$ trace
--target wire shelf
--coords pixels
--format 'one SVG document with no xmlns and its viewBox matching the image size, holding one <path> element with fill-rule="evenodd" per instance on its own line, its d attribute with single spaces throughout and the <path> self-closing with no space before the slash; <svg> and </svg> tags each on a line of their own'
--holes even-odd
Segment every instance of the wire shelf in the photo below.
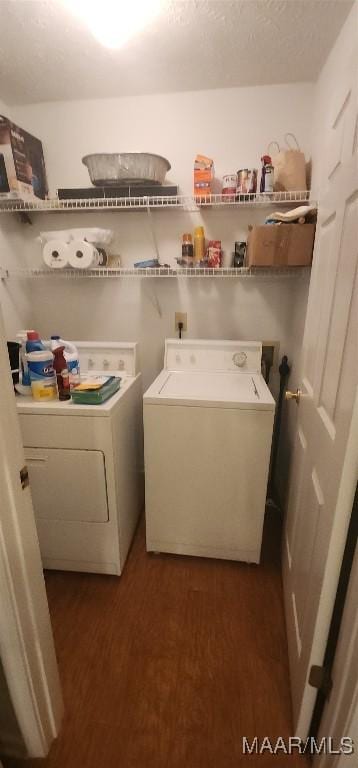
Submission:
<svg viewBox="0 0 358 768">
<path fill-rule="evenodd" d="M 109 211 L 126 210 L 175 209 L 194 211 L 211 208 L 235 208 L 243 206 L 249 207 L 278 205 L 286 205 L 296 203 L 306 203 L 310 201 L 310 191 L 301 191 L 241 194 L 236 197 L 216 194 L 205 197 L 194 197 L 182 195 L 174 196 L 160 196 L 126 197 L 74 199 L 60 200 L 56 198 L 44 200 L 24 201 L 13 199 L 0 199 L 0 213 L 62 212 L 90 211 L 105 210 Z"/>
<path fill-rule="evenodd" d="M 214 194 L 207 197 L 193 198 L 194 203 L 198 206 L 199 209 L 203 208 L 218 207 L 234 207 L 246 206 L 248 207 L 257 206 L 286 205 L 294 203 L 305 203 L 310 202 L 310 191 L 304 190 L 299 191 L 264 193 L 256 193 L 233 195 Z"/>
<path fill-rule="evenodd" d="M 88 270 L 68 269 L 25 269 L 15 270 L 1 269 L 0 274 L 1 279 L 15 278 L 26 279 L 31 278 L 72 279 L 125 278 L 227 278 L 255 278 L 274 279 L 278 277 L 301 278 L 309 273 L 310 267 L 276 267 L 210 268 L 178 268 L 160 267 L 158 268 L 96 268 Z"/>
</svg>

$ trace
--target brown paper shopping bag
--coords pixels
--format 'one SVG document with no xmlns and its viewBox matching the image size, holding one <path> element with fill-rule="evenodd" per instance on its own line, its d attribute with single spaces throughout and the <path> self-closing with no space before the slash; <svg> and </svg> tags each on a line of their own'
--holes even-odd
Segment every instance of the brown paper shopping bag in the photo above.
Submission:
<svg viewBox="0 0 358 768">
<path fill-rule="evenodd" d="M 307 190 L 306 167 L 306 163 L 304 154 L 300 149 L 299 145 L 295 136 L 291 133 L 285 133 L 285 139 L 288 149 L 280 149 L 278 142 L 271 142 L 270 147 L 274 144 L 277 146 L 278 150 L 277 154 L 272 156 L 272 161 L 274 168 L 274 191 L 292 191 Z M 296 148 L 293 148 L 290 144 L 293 138 L 296 144 Z"/>
</svg>

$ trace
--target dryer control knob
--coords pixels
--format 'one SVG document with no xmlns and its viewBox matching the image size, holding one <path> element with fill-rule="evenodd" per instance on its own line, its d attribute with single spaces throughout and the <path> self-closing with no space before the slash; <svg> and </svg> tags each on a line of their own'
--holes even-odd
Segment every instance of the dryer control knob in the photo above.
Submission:
<svg viewBox="0 0 358 768">
<path fill-rule="evenodd" d="M 244 365 L 247 360 L 247 354 L 244 352 L 235 352 L 232 358 L 234 364 L 238 367 L 240 367 L 244 366 Z"/>
</svg>

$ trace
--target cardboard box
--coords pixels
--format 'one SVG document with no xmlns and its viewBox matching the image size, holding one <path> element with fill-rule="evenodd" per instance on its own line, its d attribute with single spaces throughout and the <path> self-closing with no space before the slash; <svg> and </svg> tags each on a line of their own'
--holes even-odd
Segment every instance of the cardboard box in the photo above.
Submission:
<svg viewBox="0 0 358 768">
<path fill-rule="evenodd" d="M 194 196 L 199 197 L 206 197 L 212 194 L 213 190 L 214 168 L 213 160 L 212 159 L 202 155 L 197 155 L 194 162 Z"/>
<path fill-rule="evenodd" d="M 246 256 L 246 265 L 262 267 L 279 266 L 306 266 L 311 265 L 315 233 L 315 223 L 306 223 L 304 224 L 287 224 L 255 226 L 250 229 L 248 237 Z"/>
<path fill-rule="evenodd" d="M 12 198 L 26 200 L 39 198 L 46 199 L 48 192 L 47 179 L 42 145 L 41 141 L 11 122 L 8 118 L 0 115 L 0 198 L 10 199 Z"/>
</svg>

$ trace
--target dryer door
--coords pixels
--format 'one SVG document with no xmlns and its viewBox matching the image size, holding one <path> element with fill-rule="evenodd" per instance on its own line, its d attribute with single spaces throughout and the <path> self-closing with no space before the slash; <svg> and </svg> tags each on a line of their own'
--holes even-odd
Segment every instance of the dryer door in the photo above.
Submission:
<svg viewBox="0 0 358 768">
<path fill-rule="evenodd" d="M 108 518 L 108 507 L 104 456 L 101 451 L 91 450 L 56 449 L 32 448 L 25 448 L 26 462 L 29 470 L 30 484 L 36 518 L 40 520 L 54 520 L 84 522 L 106 522 Z"/>
</svg>

